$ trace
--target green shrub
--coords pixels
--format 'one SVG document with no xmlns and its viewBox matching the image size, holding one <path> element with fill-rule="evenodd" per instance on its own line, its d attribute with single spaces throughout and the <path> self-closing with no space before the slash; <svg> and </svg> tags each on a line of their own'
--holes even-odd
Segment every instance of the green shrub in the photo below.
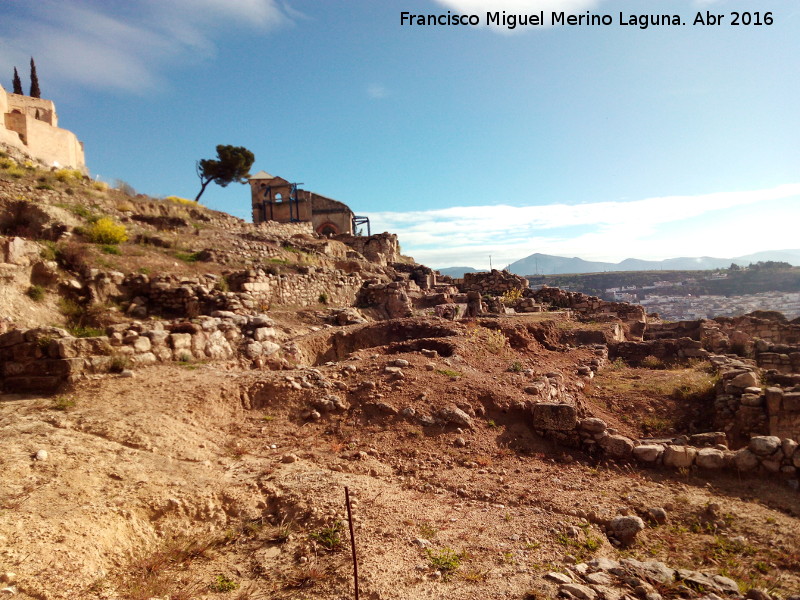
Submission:
<svg viewBox="0 0 800 600">
<path fill-rule="evenodd" d="M 26 293 L 30 299 L 35 302 L 39 302 L 43 300 L 45 295 L 45 291 L 43 287 L 38 285 L 33 285 L 28 288 Z"/>
<path fill-rule="evenodd" d="M 426 549 L 429 564 L 433 568 L 441 572 L 445 580 L 456 570 L 461 566 L 461 563 L 465 556 L 464 553 L 460 553 L 448 547 L 437 550 Z"/>
<path fill-rule="evenodd" d="M 340 521 L 338 521 L 331 526 L 309 534 L 310 538 L 318 543 L 325 549 L 332 552 L 340 549 L 342 545 L 341 533 L 344 529 L 344 524 Z"/>
<path fill-rule="evenodd" d="M 215 582 L 210 586 L 211 590 L 218 593 L 223 593 L 231 591 L 238 589 L 240 584 L 230 579 L 226 576 L 222 574 L 218 574 L 216 578 Z"/>
<path fill-rule="evenodd" d="M 99 244 L 114 245 L 122 243 L 128 240 L 127 231 L 124 225 L 118 223 L 108 217 L 102 217 L 82 230 L 83 235 L 91 242 Z"/>
<path fill-rule="evenodd" d="M 189 263 L 193 263 L 198 261 L 201 253 L 199 252 L 193 252 L 189 253 L 185 252 L 175 252 L 175 257 L 185 262 Z"/>
<path fill-rule="evenodd" d="M 54 177 L 59 181 L 65 183 L 71 181 L 83 181 L 83 174 L 80 170 L 64 169 L 59 169 L 54 173 Z"/>
<path fill-rule="evenodd" d="M 191 200 L 180 197 L 174 196 L 169 196 L 163 199 L 176 204 L 193 206 L 197 206 L 199 204 Z"/>
<path fill-rule="evenodd" d="M 319 303 L 327 305 L 329 300 L 328 294 L 326 292 L 322 292 L 319 296 L 318 299 Z"/>
<path fill-rule="evenodd" d="M 121 255 L 122 253 L 118 246 L 110 244 L 106 244 L 101 247 L 102 252 L 113 255 Z"/>
<path fill-rule="evenodd" d="M 41 190 L 51 190 L 51 191 L 55 189 L 53 186 L 48 183 L 44 182 L 37 184 L 36 189 Z"/>
</svg>

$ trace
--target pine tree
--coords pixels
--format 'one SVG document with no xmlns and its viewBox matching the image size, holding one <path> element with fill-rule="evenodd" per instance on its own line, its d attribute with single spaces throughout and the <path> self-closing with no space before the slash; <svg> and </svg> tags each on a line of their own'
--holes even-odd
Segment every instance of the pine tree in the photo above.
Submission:
<svg viewBox="0 0 800 600">
<path fill-rule="evenodd" d="M 41 93 L 38 80 L 35 63 L 32 57 L 30 62 L 31 70 L 30 77 L 31 79 L 30 96 L 36 98 L 41 98 Z"/>
<path fill-rule="evenodd" d="M 22 95 L 23 93 L 22 84 L 16 67 L 14 67 L 13 86 L 13 93 Z"/>
</svg>

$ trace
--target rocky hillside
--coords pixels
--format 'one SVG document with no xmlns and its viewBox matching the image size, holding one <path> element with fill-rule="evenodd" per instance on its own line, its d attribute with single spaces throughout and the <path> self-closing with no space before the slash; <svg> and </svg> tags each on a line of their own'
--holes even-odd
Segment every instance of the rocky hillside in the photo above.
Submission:
<svg viewBox="0 0 800 600">
<path fill-rule="evenodd" d="M 395 236 L 320 238 L 304 224 L 251 224 L 182 200 L 127 195 L 66 172 L 35 170 L 5 158 L 0 164 L 0 437 L 0 595 L 25 599 L 354 598 L 355 594 L 345 489 L 349 492 L 362 599 L 485 598 L 596 600 L 706 598 L 796 599 L 800 590 L 800 449 L 800 327 L 770 314 L 681 323 L 653 322 L 637 307 L 550 288 L 532 292 L 524 279 L 502 272 L 468 274 L 458 285 L 399 255 Z"/>
</svg>

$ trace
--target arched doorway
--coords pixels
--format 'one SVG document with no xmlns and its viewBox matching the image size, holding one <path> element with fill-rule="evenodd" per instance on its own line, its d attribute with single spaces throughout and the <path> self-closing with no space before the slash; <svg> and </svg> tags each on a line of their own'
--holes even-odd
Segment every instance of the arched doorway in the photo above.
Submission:
<svg viewBox="0 0 800 600">
<path fill-rule="evenodd" d="M 338 235 L 339 231 L 335 224 L 330 222 L 326 222 L 317 227 L 317 233 L 323 236 Z"/>
</svg>

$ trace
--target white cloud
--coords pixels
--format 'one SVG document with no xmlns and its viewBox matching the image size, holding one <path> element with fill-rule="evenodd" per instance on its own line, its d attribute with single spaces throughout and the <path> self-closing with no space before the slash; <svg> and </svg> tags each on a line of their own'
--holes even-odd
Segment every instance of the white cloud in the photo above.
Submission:
<svg viewBox="0 0 800 600">
<path fill-rule="evenodd" d="M 19 15 L 7 17 L 0 27 L 0 64 L 26 66 L 30 56 L 35 56 L 40 72 L 45 69 L 49 81 L 75 83 L 90 87 L 121 90 L 130 93 L 143 93 L 164 84 L 163 70 L 171 65 L 207 59 L 215 54 L 214 35 L 221 29 L 232 26 L 267 30 L 290 22 L 287 12 L 273 0 L 173 0 L 169 2 L 146 0 L 131 4 L 103 3 L 88 1 L 19 3 Z"/>
<path fill-rule="evenodd" d="M 404 252 L 433 267 L 458 266 L 488 267 L 488 256 L 492 254 L 494 266 L 502 266 L 536 252 L 598 260 L 618 261 L 634 255 L 638 258 L 660 259 L 681 255 L 736 256 L 754 251 L 796 246 L 795 224 L 800 218 L 800 202 L 795 214 L 765 215 L 762 210 L 764 203 L 791 198 L 800 199 L 800 184 L 787 184 L 768 189 L 739 192 L 724 192 L 693 196 L 656 197 L 627 202 L 599 202 L 575 205 L 561 204 L 516 207 L 507 205 L 459 207 L 421 211 L 368 213 L 374 230 L 385 230 L 398 233 Z M 751 214 L 732 229 L 722 229 L 715 220 L 727 210 L 745 206 Z M 664 226 L 691 223 L 696 228 L 698 222 L 703 224 L 704 236 L 677 234 L 664 243 Z M 568 228 L 577 228 L 578 233 L 564 232 Z"/>
<path fill-rule="evenodd" d="M 378 84 L 374 83 L 367 86 L 367 94 L 370 98 L 375 99 L 379 99 L 386 98 L 389 94 L 388 90 L 385 86 Z"/>
</svg>

